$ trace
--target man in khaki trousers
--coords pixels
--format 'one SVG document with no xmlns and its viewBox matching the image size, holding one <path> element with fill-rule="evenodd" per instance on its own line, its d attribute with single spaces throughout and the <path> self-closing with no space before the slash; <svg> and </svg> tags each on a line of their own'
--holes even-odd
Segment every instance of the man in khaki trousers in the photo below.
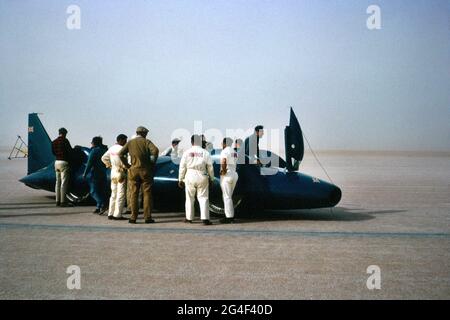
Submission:
<svg viewBox="0 0 450 320">
<path fill-rule="evenodd" d="M 55 187 L 56 199 L 56 206 L 66 207 L 69 206 L 73 206 L 67 202 L 66 195 L 68 191 L 70 174 L 70 161 L 72 150 L 69 140 L 66 137 L 68 131 L 64 128 L 59 128 L 59 136 L 52 143 L 52 151 L 55 157 L 55 169 L 56 183 Z"/>
<path fill-rule="evenodd" d="M 128 141 L 119 153 L 120 158 L 124 165 L 129 168 L 128 173 L 129 185 L 131 189 L 131 216 L 128 223 L 135 223 L 138 215 L 139 209 L 138 201 L 139 191 L 142 185 L 143 191 L 144 213 L 144 219 L 145 223 L 152 223 L 156 222 L 151 217 L 152 204 L 151 187 L 153 183 L 153 176 L 156 163 L 159 154 L 159 150 L 150 140 L 146 139 L 149 130 L 141 126 L 136 129 L 137 137 Z M 129 154 L 131 158 L 131 165 L 128 163 L 127 154 Z"/>
</svg>

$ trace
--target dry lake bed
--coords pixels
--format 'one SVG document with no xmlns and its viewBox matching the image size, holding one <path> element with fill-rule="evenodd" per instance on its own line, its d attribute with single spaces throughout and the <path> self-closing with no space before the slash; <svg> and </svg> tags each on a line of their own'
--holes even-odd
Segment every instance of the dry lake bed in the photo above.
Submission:
<svg viewBox="0 0 450 320">
<path fill-rule="evenodd" d="M 240 219 L 234 225 L 221 225 L 216 218 L 214 226 L 204 227 L 199 223 L 183 224 L 184 212 L 155 213 L 156 225 L 130 225 L 124 221 L 111 221 L 91 213 L 92 207 L 55 208 L 52 192 L 29 189 L 18 181 L 26 172 L 26 159 L 7 160 L 8 152 L 2 151 L 0 162 L 0 299 L 450 299 L 450 153 L 356 152 L 320 152 L 319 156 L 334 182 L 342 188 L 343 198 L 335 209 L 255 212 L 253 217 Z M 309 153 L 299 169 L 305 173 L 322 178 L 326 178 Z M 74 265 L 80 268 L 80 289 L 69 290 L 67 286 L 67 268 Z"/>
</svg>

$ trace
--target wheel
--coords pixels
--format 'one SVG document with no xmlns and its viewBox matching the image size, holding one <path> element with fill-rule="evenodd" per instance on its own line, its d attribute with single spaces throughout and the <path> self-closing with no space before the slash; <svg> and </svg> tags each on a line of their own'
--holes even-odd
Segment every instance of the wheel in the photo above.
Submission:
<svg viewBox="0 0 450 320">
<path fill-rule="evenodd" d="M 70 193 L 66 194 L 66 198 L 72 203 L 75 204 L 79 204 L 88 200 L 90 196 L 89 192 L 82 194 L 84 193 L 69 192 Z"/>
<path fill-rule="evenodd" d="M 209 203 L 209 208 L 212 215 L 217 216 L 221 216 L 219 217 L 225 216 L 224 206 L 223 202 L 222 197 L 211 197 Z M 243 197 L 239 195 L 233 195 L 233 205 L 235 210 L 240 206 L 243 200 Z"/>
</svg>

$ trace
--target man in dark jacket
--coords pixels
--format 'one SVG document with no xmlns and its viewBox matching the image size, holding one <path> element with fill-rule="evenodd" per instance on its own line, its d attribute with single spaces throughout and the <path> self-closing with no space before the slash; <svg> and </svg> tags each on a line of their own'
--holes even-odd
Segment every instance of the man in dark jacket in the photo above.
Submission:
<svg viewBox="0 0 450 320">
<path fill-rule="evenodd" d="M 85 170 L 83 174 L 83 179 L 87 179 L 90 189 L 90 194 L 96 202 L 96 208 L 94 212 L 101 215 L 105 213 L 107 209 L 107 185 L 106 168 L 104 164 L 100 159 L 107 150 L 107 148 L 102 142 L 102 137 L 97 136 L 92 139 L 91 145 L 92 147 L 88 159 Z"/>
<path fill-rule="evenodd" d="M 55 187 L 56 197 L 56 205 L 64 207 L 69 205 L 66 199 L 66 193 L 68 192 L 68 188 L 70 175 L 70 170 L 69 163 L 72 151 L 72 148 L 69 141 L 66 137 L 68 131 L 64 128 L 59 128 L 59 136 L 52 143 L 52 151 L 55 157 L 55 165 L 56 183 Z"/>
<path fill-rule="evenodd" d="M 259 125 L 255 127 L 254 132 L 253 134 L 245 139 L 245 145 L 244 147 L 246 159 L 246 163 L 255 164 L 259 166 L 261 166 L 259 147 L 259 142 L 260 138 L 262 138 L 264 134 L 264 130 L 262 125 Z"/>
</svg>

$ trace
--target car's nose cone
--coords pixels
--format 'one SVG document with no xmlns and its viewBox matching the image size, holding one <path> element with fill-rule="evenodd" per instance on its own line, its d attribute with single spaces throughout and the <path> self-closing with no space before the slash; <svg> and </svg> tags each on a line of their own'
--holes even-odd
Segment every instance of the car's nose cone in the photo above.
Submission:
<svg viewBox="0 0 450 320">
<path fill-rule="evenodd" d="M 329 198 L 330 206 L 334 206 L 338 204 L 341 199 L 342 195 L 342 192 L 340 188 L 336 186 L 334 186 L 334 187 L 331 192 L 330 191 Z"/>
<path fill-rule="evenodd" d="M 30 187 L 35 188 L 37 187 L 37 183 L 38 181 L 35 176 L 34 177 L 33 174 L 31 175 L 26 176 L 19 180 L 21 182 Z"/>
</svg>

